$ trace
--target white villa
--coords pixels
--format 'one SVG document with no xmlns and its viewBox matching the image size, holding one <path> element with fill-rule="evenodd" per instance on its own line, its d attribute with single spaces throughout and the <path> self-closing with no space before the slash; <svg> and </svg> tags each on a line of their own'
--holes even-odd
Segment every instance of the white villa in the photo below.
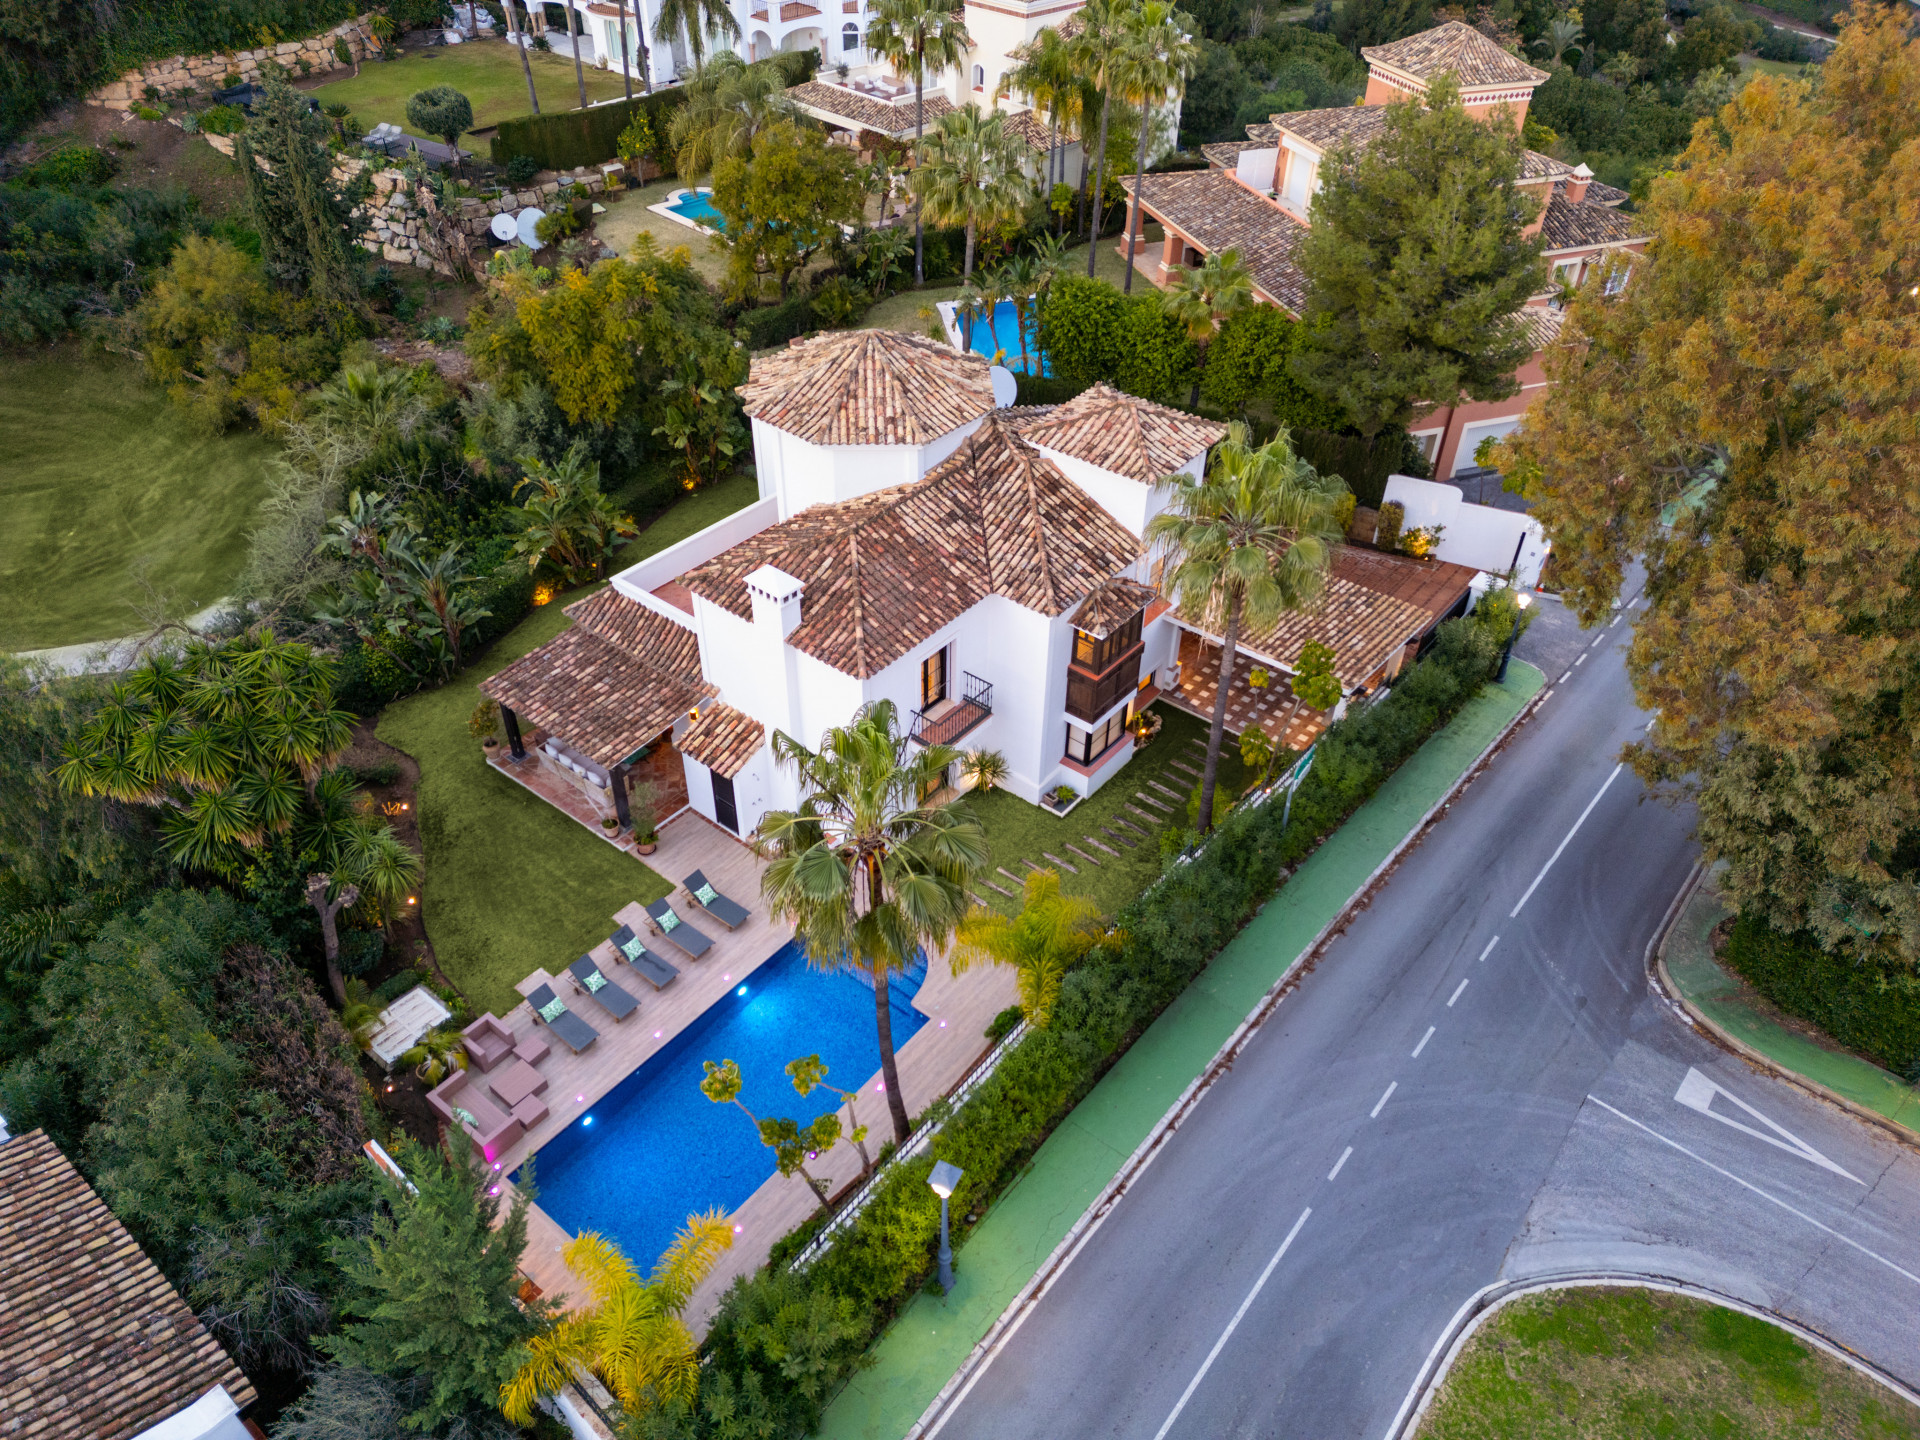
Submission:
<svg viewBox="0 0 1920 1440">
<path fill-rule="evenodd" d="M 1134 754 L 1136 715 L 1160 695 L 1206 714 L 1217 685 L 1217 639 L 1177 612 L 1157 590 L 1158 566 L 1141 537 L 1170 499 L 1169 475 L 1199 475 L 1224 426 L 1097 386 L 1061 407 L 1012 407 L 1010 378 L 981 358 L 917 336 L 880 330 L 826 333 L 756 360 L 742 394 L 753 429 L 760 497 L 756 503 L 616 576 L 610 588 L 570 607 L 573 627 L 482 684 L 504 711 L 511 752 L 496 763 L 555 769 L 611 802 L 625 825 L 630 778 L 643 775 L 659 789 L 662 816 L 688 806 L 732 834 L 746 837 L 767 810 L 797 803 L 795 775 L 771 757 L 776 730 L 811 746 L 867 703 L 892 700 L 912 741 L 998 749 L 1010 765 L 1005 787 L 1033 803 L 1060 786 L 1088 795 Z M 1293 699 L 1284 683 L 1248 685 L 1251 666 L 1287 673 L 1309 639 L 1332 645 L 1344 690 L 1363 694 L 1393 676 L 1443 618 L 1467 609 L 1480 569 L 1508 569 L 1506 552 L 1476 565 L 1346 550 L 1319 607 L 1243 640 L 1228 726 L 1258 725 L 1298 749 L 1331 719 Z M 1514 548 L 1505 530 L 1486 549 Z"/>
</svg>

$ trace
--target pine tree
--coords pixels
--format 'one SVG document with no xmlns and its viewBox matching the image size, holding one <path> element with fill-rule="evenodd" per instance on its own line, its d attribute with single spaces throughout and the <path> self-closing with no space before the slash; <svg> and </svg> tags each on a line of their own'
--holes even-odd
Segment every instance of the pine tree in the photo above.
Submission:
<svg viewBox="0 0 1920 1440">
<path fill-rule="evenodd" d="M 1527 299 L 1548 286 L 1540 239 L 1522 234 L 1537 212 L 1537 203 L 1515 188 L 1523 148 L 1513 125 L 1468 116 L 1450 76 L 1433 83 L 1425 104 L 1390 105 L 1381 133 L 1364 149 L 1336 148 L 1321 161 L 1322 188 L 1313 201 L 1313 223 L 1298 258 L 1309 284 L 1302 348 L 1294 369 L 1310 389 L 1345 408 L 1368 440 L 1389 426 L 1403 425 L 1426 404 L 1503 399 L 1516 392 L 1515 371 L 1534 351 L 1519 312 Z"/>
<path fill-rule="evenodd" d="M 326 118 L 306 106 L 305 97 L 277 78 L 269 78 L 252 120 L 236 140 L 251 219 L 261 238 L 262 260 L 275 278 L 295 285 L 321 304 L 335 330 L 357 330 L 366 311 L 360 293 L 361 254 L 355 243 L 363 224 L 354 212 L 358 197 L 334 181 Z"/>
</svg>

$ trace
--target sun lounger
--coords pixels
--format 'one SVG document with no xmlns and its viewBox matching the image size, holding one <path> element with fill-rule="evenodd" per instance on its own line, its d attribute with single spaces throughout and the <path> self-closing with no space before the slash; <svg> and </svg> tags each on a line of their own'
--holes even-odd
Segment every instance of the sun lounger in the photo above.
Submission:
<svg viewBox="0 0 1920 1440">
<path fill-rule="evenodd" d="M 646 912 L 654 922 L 662 937 L 679 948 L 691 958 L 699 958 L 712 948 L 711 939 L 679 917 L 666 899 L 645 907 Z"/>
<path fill-rule="evenodd" d="M 610 938 L 610 942 L 623 959 L 657 990 L 679 977 L 679 971 L 672 964 L 648 951 L 630 926 L 622 925 Z"/>
<path fill-rule="evenodd" d="M 700 870 L 696 870 L 683 881 L 685 887 L 695 903 L 731 931 L 737 929 L 750 918 L 750 911 L 715 889 Z"/>
<path fill-rule="evenodd" d="M 605 976 L 590 955 L 584 955 L 569 966 L 569 972 L 590 995 L 619 1022 L 639 1009 L 639 1002 L 628 992 Z"/>
<path fill-rule="evenodd" d="M 537 1017 L 576 1054 L 583 1052 L 598 1039 L 598 1032 L 589 1024 L 565 1006 L 554 993 L 550 985 L 542 984 L 529 994 L 527 998 Z"/>
</svg>

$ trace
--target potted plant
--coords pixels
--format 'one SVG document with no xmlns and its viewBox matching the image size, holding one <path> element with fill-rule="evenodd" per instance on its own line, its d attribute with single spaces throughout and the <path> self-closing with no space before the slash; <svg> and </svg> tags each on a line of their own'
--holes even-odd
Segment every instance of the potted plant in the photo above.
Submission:
<svg viewBox="0 0 1920 1440">
<path fill-rule="evenodd" d="M 666 793 L 657 782 L 643 779 L 631 782 L 629 802 L 636 848 L 641 855 L 652 855 L 658 846 L 658 814 Z"/>
<path fill-rule="evenodd" d="M 657 829 L 653 818 L 649 814 L 642 816 L 637 815 L 635 819 L 635 839 L 637 852 L 643 856 L 653 854 L 657 848 L 658 840 Z"/>
<path fill-rule="evenodd" d="M 497 734 L 500 716 L 499 706 L 493 699 L 483 697 L 476 705 L 468 721 L 469 733 L 481 742 L 483 755 L 490 756 L 499 743 Z"/>
</svg>

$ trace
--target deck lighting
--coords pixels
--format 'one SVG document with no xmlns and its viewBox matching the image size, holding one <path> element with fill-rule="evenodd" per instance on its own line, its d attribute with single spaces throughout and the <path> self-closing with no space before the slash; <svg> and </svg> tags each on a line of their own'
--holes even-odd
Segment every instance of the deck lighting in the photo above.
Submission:
<svg viewBox="0 0 1920 1440">
<path fill-rule="evenodd" d="M 744 1234 L 744 1226 L 737 1224 L 734 1227 L 734 1234 Z"/>
<path fill-rule="evenodd" d="M 730 974 L 723 974 L 723 981 L 730 982 L 731 978 Z"/>
<path fill-rule="evenodd" d="M 933 1167 L 928 1184 L 941 1201 L 941 1227 L 938 1257 L 939 1280 L 943 1293 L 953 1288 L 952 1257 L 949 1234 L 948 1201 L 963 1177 L 963 1170 L 947 1161 L 940 1161 Z"/>
<path fill-rule="evenodd" d="M 657 1029 L 654 1035 L 655 1040 L 663 1037 L 663 1032 Z"/>
<path fill-rule="evenodd" d="M 748 993 L 748 987 L 743 984 L 737 989 L 736 994 L 743 997 Z"/>
<path fill-rule="evenodd" d="M 593 1123 L 593 1117 L 589 1115 L 582 1119 L 583 1128 L 588 1127 Z"/>
<path fill-rule="evenodd" d="M 576 1103 L 584 1103 L 584 1094 L 576 1094 Z"/>
</svg>

